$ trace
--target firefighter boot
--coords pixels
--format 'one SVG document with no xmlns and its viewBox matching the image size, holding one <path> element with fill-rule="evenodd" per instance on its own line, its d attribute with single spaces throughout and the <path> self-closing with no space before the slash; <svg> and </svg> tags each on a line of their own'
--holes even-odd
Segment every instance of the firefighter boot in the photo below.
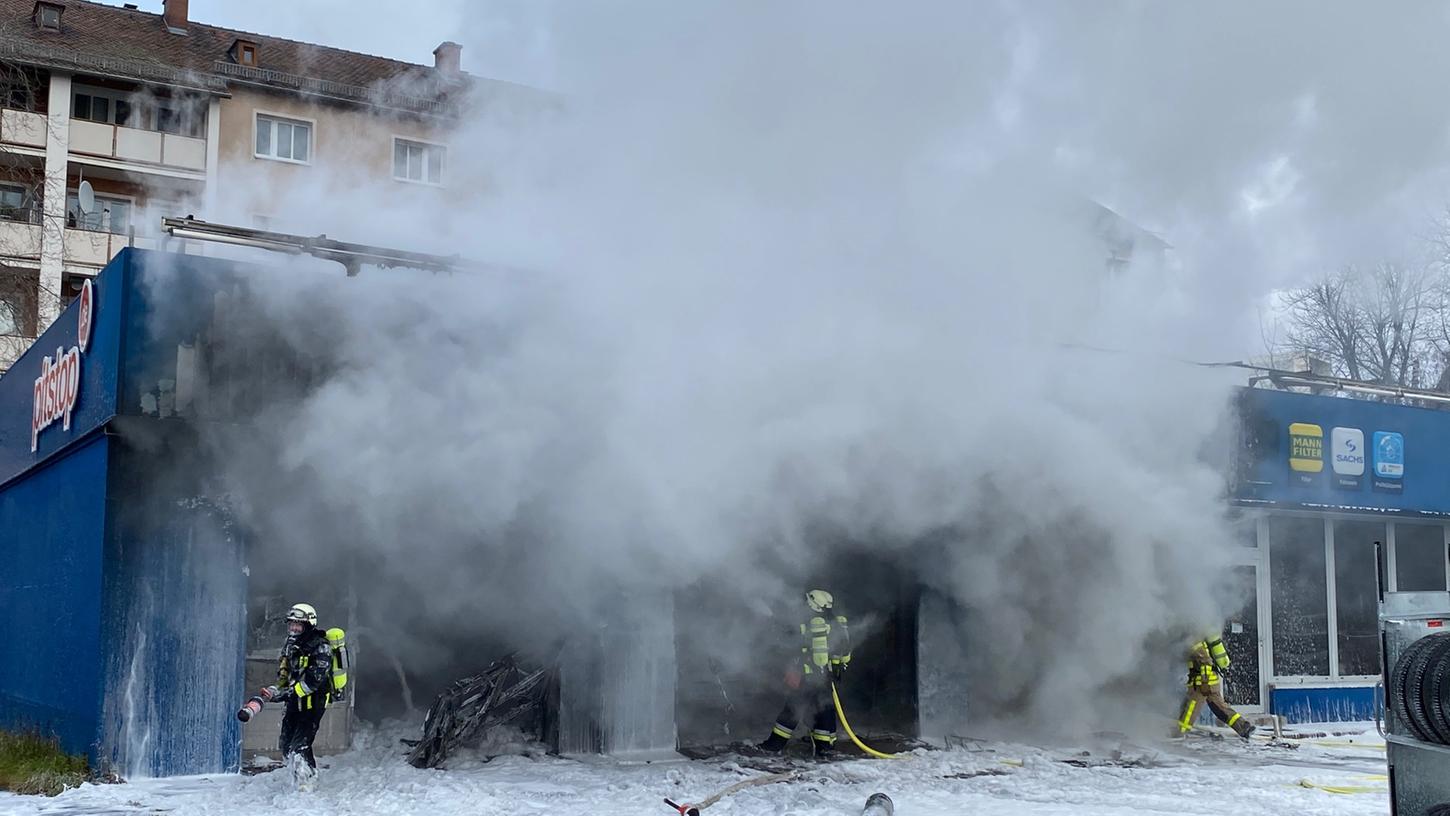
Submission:
<svg viewBox="0 0 1450 816">
<path fill-rule="evenodd" d="M 817 759 L 824 760 L 828 760 L 834 758 L 836 750 L 832 742 L 817 740 L 812 740 L 813 743 L 814 755 Z"/>
<path fill-rule="evenodd" d="M 1241 718 L 1236 720 L 1232 727 L 1239 737 L 1247 741 L 1250 739 L 1256 730 L 1255 726 L 1244 719 Z"/>
<path fill-rule="evenodd" d="M 779 724 L 772 729 L 772 732 L 767 739 L 756 746 L 759 750 L 770 753 L 777 754 L 781 753 L 787 745 L 791 734 L 791 731 L 785 731 Z"/>
</svg>

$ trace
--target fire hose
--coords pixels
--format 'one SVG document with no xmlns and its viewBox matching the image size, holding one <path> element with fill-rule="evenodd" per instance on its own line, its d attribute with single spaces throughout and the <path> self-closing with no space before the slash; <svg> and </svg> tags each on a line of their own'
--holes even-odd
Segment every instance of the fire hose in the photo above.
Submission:
<svg viewBox="0 0 1450 816">
<path fill-rule="evenodd" d="M 865 753 L 876 758 L 889 759 L 904 759 L 908 757 L 895 754 L 890 754 L 875 750 L 867 745 L 859 739 L 852 729 L 848 721 L 843 708 L 834 681 L 831 685 L 832 697 L 836 712 L 841 724 L 850 740 Z"/>
<path fill-rule="evenodd" d="M 747 788 L 791 780 L 797 776 L 798 772 L 790 771 L 756 777 L 739 782 L 724 789 L 697 803 L 677 803 L 668 798 L 664 799 L 665 803 L 683 816 L 699 816 L 699 811 L 707 808 L 728 796 Z"/>
</svg>

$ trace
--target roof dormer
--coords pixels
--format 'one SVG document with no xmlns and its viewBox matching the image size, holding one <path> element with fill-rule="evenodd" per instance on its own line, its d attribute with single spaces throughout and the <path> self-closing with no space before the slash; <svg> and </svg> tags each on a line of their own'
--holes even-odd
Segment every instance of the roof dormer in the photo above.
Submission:
<svg viewBox="0 0 1450 816">
<path fill-rule="evenodd" d="M 259 67 L 258 58 L 258 45 L 255 41 L 239 38 L 233 42 L 228 54 L 234 63 L 248 67 Z"/>
<path fill-rule="evenodd" d="M 37 0 L 33 10 L 33 19 L 36 26 L 43 30 L 60 32 L 62 16 L 65 9 L 64 3 L 57 0 Z"/>
</svg>

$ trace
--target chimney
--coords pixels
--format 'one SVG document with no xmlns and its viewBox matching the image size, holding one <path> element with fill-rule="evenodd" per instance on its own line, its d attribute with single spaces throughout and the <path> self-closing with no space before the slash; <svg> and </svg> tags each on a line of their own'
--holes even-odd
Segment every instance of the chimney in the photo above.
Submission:
<svg viewBox="0 0 1450 816">
<path fill-rule="evenodd" d="M 461 45 L 450 41 L 445 41 L 434 50 L 435 62 L 435 70 L 446 77 L 455 79 L 461 72 Z"/>
<path fill-rule="evenodd" d="M 188 23 L 188 12 L 189 0 L 163 0 L 163 20 L 168 29 L 174 33 L 185 33 Z"/>
</svg>

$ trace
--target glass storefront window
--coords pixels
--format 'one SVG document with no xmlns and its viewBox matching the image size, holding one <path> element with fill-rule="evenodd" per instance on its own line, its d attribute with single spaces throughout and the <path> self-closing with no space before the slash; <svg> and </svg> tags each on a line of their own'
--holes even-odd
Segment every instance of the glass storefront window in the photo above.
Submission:
<svg viewBox="0 0 1450 816">
<path fill-rule="evenodd" d="M 1273 629 L 1273 673 L 1278 676 L 1328 676 L 1330 672 L 1328 648 L 1328 617 L 1325 550 L 1325 523 L 1322 519 L 1274 516 L 1269 519 L 1270 574 L 1273 587 L 1271 595 L 1271 617 Z"/>
<path fill-rule="evenodd" d="M 1444 591 L 1446 587 L 1446 550 L 1443 525 L 1395 523 L 1395 551 L 1397 586 L 1398 591 Z"/>
<path fill-rule="evenodd" d="M 1377 614 L 1377 580 L 1374 543 L 1386 541 L 1386 525 L 1382 523 L 1337 520 L 1334 524 L 1334 544 L 1338 669 L 1340 676 L 1379 674 L 1379 652 Z"/>
</svg>

